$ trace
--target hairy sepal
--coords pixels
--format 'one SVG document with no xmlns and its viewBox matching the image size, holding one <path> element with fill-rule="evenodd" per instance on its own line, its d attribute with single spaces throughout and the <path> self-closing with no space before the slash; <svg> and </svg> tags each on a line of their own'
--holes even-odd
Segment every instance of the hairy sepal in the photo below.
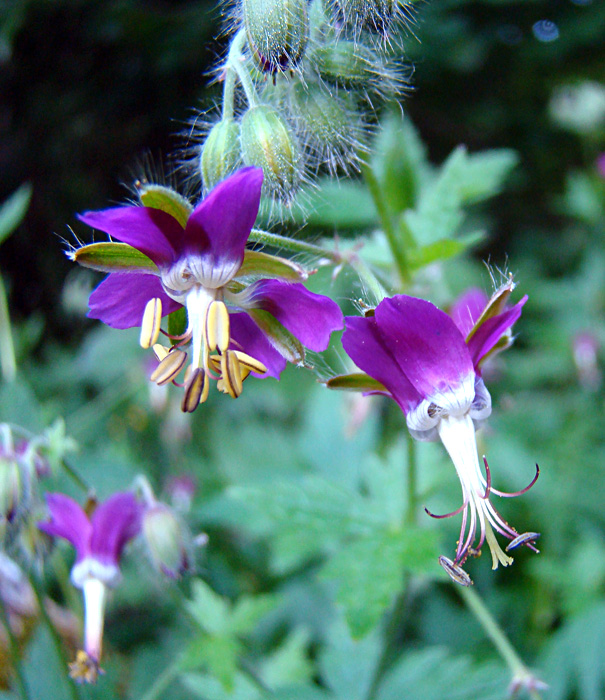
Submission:
<svg viewBox="0 0 605 700">
<path fill-rule="evenodd" d="M 145 255 L 136 249 L 124 243 L 110 242 L 100 242 L 83 246 L 69 255 L 71 259 L 84 267 L 102 272 L 127 272 L 151 274 L 159 274 L 157 266 Z"/>
</svg>

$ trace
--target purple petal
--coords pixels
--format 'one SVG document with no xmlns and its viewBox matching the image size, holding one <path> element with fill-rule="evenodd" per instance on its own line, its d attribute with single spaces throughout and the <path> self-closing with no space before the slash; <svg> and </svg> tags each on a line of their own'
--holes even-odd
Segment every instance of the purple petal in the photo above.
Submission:
<svg viewBox="0 0 605 700">
<path fill-rule="evenodd" d="M 342 338 L 342 345 L 349 356 L 359 368 L 386 386 L 393 397 L 406 413 L 420 403 L 422 398 L 407 378 L 384 342 L 375 318 L 371 317 L 345 317 L 346 328 Z"/>
<path fill-rule="evenodd" d="M 437 394 L 455 394 L 474 372 L 472 360 L 463 336 L 449 316 L 427 301 L 403 295 L 399 295 L 382 301 L 375 310 L 375 318 L 384 342 L 397 361 L 402 371 L 423 398 L 433 398 Z"/>
<path fill-rule="evenodd" d="M 328 297 L 310 292 L 301 283 L 289 283 L 277 280 L 262 280 L 248 289 L 245 296 L 250 300 L 246 304 L 246 308 L 256 308 L 265 310 L 273 316 L 305 346 L 310 349 L 318 352 L 327 349 L 332 331 L 343 329 L 343 315 L 338 305 Z"/>
<path fill-rule="evenodd" d="M 258 213 L 263 175 L 262 168 L 247 167 L 241 169 L 217 185 L 201 203 L 192 212 L 185 229 L 186 245 L 196 251 L 210 254 L 219 267 L 227 262 L 240 264 L 243 259 L 245 246 Z"/>
<path fill-rule="evenodd" d="M 85 512 L 77 502 L 62 493 L 47 493 L 46 499 L 51 518 L 49 522 L 38 523 L 38 528 L 51 536 L 63 538 L 70 542 L 75 548 L 78 562 L 90 554 L 90 542 L 93 528 Z"/>
<path fill-rule="evenodd" d="M 230 313 L 232 348 L 242 351 L 263 363 L 267 369 L 266 374 L 256 376 L 279 378 L 287 363 L 285 359 L 271 344 L 264 334 L 246 313 Z"/>
<path fill-rule="evenodd" d="M 140 206 L 124 206 L 111 209 L 89 212 L 79 216 L 80 220 L 91 227 L 100 230 L 121 241 L 130 245 L 146 255 L 158 266 L 166 265 L 172 263 L 175 259 L 184 242 L 184 230 L 175 218 L 163 211 L 152 208 Z"/>
<path fill-rule="evenodd" d="M 465 338 L 470 332 L 481 315 L 489 300 L 489 298 L 481 288 L 474 287 L 464 292 L 454 303 L 450 309 L 449 314 L 460 331 Z"/>
<path fill-rule="evenodd" d="M 526 294 L 517 304 L 497 316 L 491 318 L 486 321 L 480 326 L 468 342 L 468 346 L 474 366 L 477 367 L 480 362 L 483 358 L 497 343 L 506 331 L 518 320 L 521 315 L 523 306 L 528 298 Z"/>
<path fill-rule="evenodd" d="M 89 300 L 89 318 L 98 319 L 114 328 L 123 329 L 140 326 L 147 301 L 158 296 L 162 302 L 162 316 L 180 308 L 180 304 L 167 296 L 163 289 L 160 278 L 154 275 L 125 273 L 112 273 L 91 293 Z"/>
<path fill-rule="evenodd" d="M 114 495 L 97 507 L 92 517 L 92 527 L 91 552 L 94 557 L 104 564 L 118 565 L 122 551 L 127 542 L 139 533 L 141 525 L 141 507 L 132 493 L 128 492 L 121 492 Z"/>
</svg>

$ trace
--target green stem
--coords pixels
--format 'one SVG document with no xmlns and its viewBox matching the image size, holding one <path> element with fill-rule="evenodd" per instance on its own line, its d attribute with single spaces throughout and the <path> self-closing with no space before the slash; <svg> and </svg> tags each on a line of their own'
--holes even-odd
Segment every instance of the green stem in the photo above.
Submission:
<svg viewBox="0 0 605 700">
<path fill-rule="evenodd" d="M 362 171 L 364 178 L 374 202 L 382 227 L 386 237 L 394 259 L 402 282 L 406 285 L 411 281 L 411 276 L 407 257 L 396 232 L 389 208 L 385 199 L 379 182 L 370 166 L 366 164 L 362 164 Z"/>
<path fill-rule="evenodd" d="M 380 303 L 388 294 L 385 288 L 365 261 L 357 255 L 353 255 L 349 261 L 350 266 L 354 269 L 365 286 L 368 292 L 373 298 L 375 304 Z"/>
<path fill-rule="evenodd" d="M 242 53 L 246 39 L 245 30 L 241 28 L 235 36 L 230 47 L 226 66 L 227 70 L 230 68 L 236 73 L 244 91 L 248 102 L 251 108 L 255 107 L 259 102 L 257 93 L 251 77 L 244 63 L 244 59 Z"/>
<path fill-rule="evenodd" d="M 140 700 L 156 700 L 168 687 L 180 671 L 180 666 L 182 662 L 181 658 L 179 658 L 170 665 L 158 676 L 153 684 Z"/>
<path fill-rule="evenodd" d="M 408 432 L 407 437 L 407 501 L 406 524 L 411 525 L 416 524 L 418 498 L 417 489 L 417 455 L 416 442 Z"/>
<path fill-rule="evenodd" d="M 542 700 L 539 692 L 534 688 L 530 688 L 530 682 L 537 680 L 532 672 L 524 663 L 508 639 L 506 635 L 479 595 L 474 589 L 464 586 L 455 586 L 459 593 L 468 607 L 493 643 L 496 649 L 509 668 L 515 681 L 528 688 L 530 696 L 533 700 Z"/>
<path fill-rule="evenodd" d="M 24 673 L 19 645 L 18 641 L 12 629 L 8 612 L 3 598 L 0 596 L 0 617 L 7 634 L 9 646 L 9 651 L 10 657 L 14 671 L 16 683 L 20 697 L 24 700 L 29 700 L 30 697 Z"/>
<path fill-rule="evenodd" d="M 8 303 L 2 278 L 0 276 L 0 363 L 2 370 L 3 379 L 8 382 L 12 382 L 15 378 L 17 369 L 13 338 L 8 307 Z"/>
<path fill-rule="evenodd" d="M 236 74 L 233 68 L 229 64 L 225 68 L 225 76 L 224 80 L 223 93 L 222 116 L 223 120 L 231 120 L 234 116 L 234 106 L 235 84 Z"/>
<path fill-rule="evenodd" d="M 248 240 L 255 243 L 258 243 L 276 248 L 298 253 L 307 253 L 327 261 L 335 263 L 340 262 L 340 258 L 334 251 L 330 251 L 319 246 L 303 241 L 301 241 L 288 237 L 263 231 L 258 229 L 253 229 Z"/>
<path fill-rule="evenodd" d="M 44 603 L 44 593 L 41 583 L 35 573 L 31 572 L 29 578 L 31 584 L 37 599 L 41 617 L 49 632 L 53 641 L 57 655 L 64 669 L 68 667 L 69 662 L 62 639 L 51 619 Z M 68 684 L 69 692 L 72 700 L 80 700 L 80 692 L 76 684 L 70 681 Z"/>
<path fill-rule="evenodd" d="M 61 465 L 63 469 L 79 488 L 87 493 L 91 493 L 94 489 L 79 473 L 76 469 L 69 464 L 65 459 L 61 459 Z"/>
</svg>

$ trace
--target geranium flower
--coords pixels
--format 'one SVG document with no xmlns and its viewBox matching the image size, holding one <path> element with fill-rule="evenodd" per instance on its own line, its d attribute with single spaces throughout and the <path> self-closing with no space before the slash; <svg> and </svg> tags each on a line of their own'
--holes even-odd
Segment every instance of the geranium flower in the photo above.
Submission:
<svg viewBox="0 0 605 700">
<path fill-rule="evenodd" d="M 172 382 L 188 362 L 182 347 L 191 342 L 190 364 L 185 377 L 184 411 L 192 411 L 207 398 L 210 378 L 218 380 L 218 388 L 234 397 L 241 393 L 243 381 L 249 373 L 278 378 L 287 361 L 302 362 L 304 357 L 303 345 L 314 351 L 325 351 L 332 331 L 342 328 L 342 315 L 338 306 L 328 298 L 308 291 L 298 280 L 306 280 L 307 272 L 291 262 L 255 251 L 246 251 L 245 247 L 258 213 L 263 175 L 261 168 L 248 167 L 240 170 L 216 186 L 194 210 L 184 198 L 166 189 L 147 206 L 127 206 L 87 213 L 80 217 L 83 222 L 108 234 L 122 243 L 93 244 L 73 251 L 70 256 L 80 264 L 112 273 L 91 293 L 89 317 L 98 319 L 115 328 L 141 327 L 141 343 L 145 348 L 154 345 L 159 334 L 161 317 L 185 307 L 188 322 L 184 334 L 172 337 L 173 347 L 154 346 L 160 363 L 151 379 L 161 384 Z"/>
<path fill-rule="evenodd" d="M 510 328 L 520 316 L 526 297 L 510 308 L 504 309 L 505 302 L 514 286 L 512 280 L 501 288 L 481 311 L 472 302 L 458 316 L 459 327 L 449 316 L 427 301 L 402 295 L 384 299 L 369 317 L 346 317 L 343 347 L 355 364 L 367 374 L 332 379 L 328 385 L 337 388 L 353 388 L 386 395 L 394 399 L 405 413 L 407 425 L 413 437 L 419 440 L 441 440 L 453 461 L 462 486 L 463 505 L 450 515 L 462 514 L 461 532 L 454 562 L 442 556 L 440 562 L 453 579 L 467 586 L 471 580 L 461 567 L 469 555 L 477 555 L 486 540 L 491 552 L 493 567 L 512 564 L 512 558 L 502 550 L 495 537 L 494 530 L 510 540 L 508 551 L 524 544 L 535 550 L 532 543 L 538 536 L 537 532 L 520 534 L 505 521 L 490 502 L 490 495 L 509 496 L 521 494 L 533 485 L 537 475 L 529 486 L 518 494 L 507 494 L 492 488 L 489 468 L 485 460 L 485 476 L 480 468 L 474 430 L 491 414 L 491 398 L 481 377 L 481 364 L 491 354 L 511 343 Z M 475 543 L 478 528 L 479 540 Z"/>
<path fill-rule="evenodd" d="M 141 531 L 141 508 L 133 494 L 126 491 L 115 494 L 95 509 L 91 517 L 72 498 L 60 493 L 47 494 L 46 499 L 51 518 L 48 522 L 39 523 L 38 527 L 49 535 L 65 539 L 73 545 L 76 551 L 76 559 L 71 572 L 72 583 L 83 591 L 85 611 L 84 649 L 79 651 L 75 660 L 70 666 L 70 675 L 78 681 L 95 682 L 100 671 L 105 606 L 107 590 L 116 586 L 121 578 L 119 563 L 125 545 Z"/>
</svg>

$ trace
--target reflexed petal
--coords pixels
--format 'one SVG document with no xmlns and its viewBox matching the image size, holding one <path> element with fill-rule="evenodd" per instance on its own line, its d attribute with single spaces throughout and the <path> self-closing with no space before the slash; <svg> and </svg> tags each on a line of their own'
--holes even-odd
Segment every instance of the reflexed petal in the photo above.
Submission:
<svg viewBox="0 0 605 700">
<path fill-rule="evenodd" d="M 91 554 L 98 560 L 105 564 L 118 565 L 122 551 L 127 542 L 139 533 L 141 525 L 141 507 L 132 493 L 128 492 L 121 492 L 114 495 L 97 507 L 92 517 Z"/>
<path fill-rule="evenodd" d="M 47 493 L 46 499 L 51 518 L 49 522 L 38 523 L 38 528 L 52 536 L 64 538 L 75 547 L 78 562 L 90 554 L 90 541 L 92 534 L 92 526 L 86 514 L 80 505 L 68 496 L 60 493 Z"/>
<path fill-rule="evenodd" d="M 162 314 L 166 315 L 182 306 L 166 295 L 163 289 L 159 277 L 152 275 L 121 273 L 112 273 L 91 293 L 89 300 L 89 318 L 98 319 L 114 328 L 122 329 L 140 326 L 147 302 L 153 298 L 160 298 L 162 303 Z"/>
<path fill-rule="evenodd" d="M 474 394 L 474 370 L 469 351 L 462 335 L 449 316 L 427 301 L 403 295 L 399 295 L 382 301 L 375 310 L 375 318 L 384 342 L 398 362 L 401 369 L 423 399 L 428 398 L 445 407 L 472 402 Z"/>
<path fill-rule="evenodd" d="M 491 351 L 501 338 L 521 316 L 523 306 L 528 299 L 527 294 L 515 305 L 497 316 L 490 318 L 478 327 L 476 331 L 470 339 L 468 343 L 468 347 L 475 367 L 477 367 L 483 358 Z"/>
<path fill-rule="evenodd" d="M 409 410 L 421 402 L 424 397 L 419 394 L 408 380 L 382 338 L 375 317 L 345 317 L 346 329 L 341 341 L 345 350 L 357 366 L 386 387 L 405 412 Z"/>
<path fill-rule="evenodd" d="M 466 338 L 481 315 L 489 300 L 487 295 L 480 288 L 474 287 L 463 293 L 454 303 L 450 309 L 449 314 L 464 337 Z"/>
<path fill-rule="evenodd" d="M 300 283 L 288 283 L 275 280 L 262 280 L 245 291 L 245 308 L 255 308 L 267 311 L 307 347 L 314 351 L 322 351 L 327 348 L 331 333 L 343 328 L 343 315 L 337 304 L 327 297 L 310 292 Z"/>
<path fill-rule="evenodd" d="M 182 246 L 185 232 L 176 219 L 159 209 L 137 206 L 124 206 L 105 210 L 88 212 L 78 217 L 86 224 L 102 231 L 122 242 L 130 245 L 143 253 L 159 266 L 169 264 L 173 262 Z"/>
<path fill-rule="evenodd" d="M 250 317 L 244 313 L 232 313 L 230 316 L 231 328 L 232 348 L 246 353 L 263 363 L 267 369 L 266 374 L 257 376 L 271 376 L 278 379 L 286 364 L 286 360 L 271 344 L 267 338 Z"/>
<path fill-rule="evenodd" d="M 195 208 L 188 221 L 185 231 L 186 244 L 189 248 L 199 252 L 209 252 L 220 267 L 222 261 L 234 261 L 239 265 L 243 259 L 245 246 L 258 213 L 263 175 L 262 168 L 247 167 L 241 169 L 217 185 L 201 203 Z"/>
</svg>

